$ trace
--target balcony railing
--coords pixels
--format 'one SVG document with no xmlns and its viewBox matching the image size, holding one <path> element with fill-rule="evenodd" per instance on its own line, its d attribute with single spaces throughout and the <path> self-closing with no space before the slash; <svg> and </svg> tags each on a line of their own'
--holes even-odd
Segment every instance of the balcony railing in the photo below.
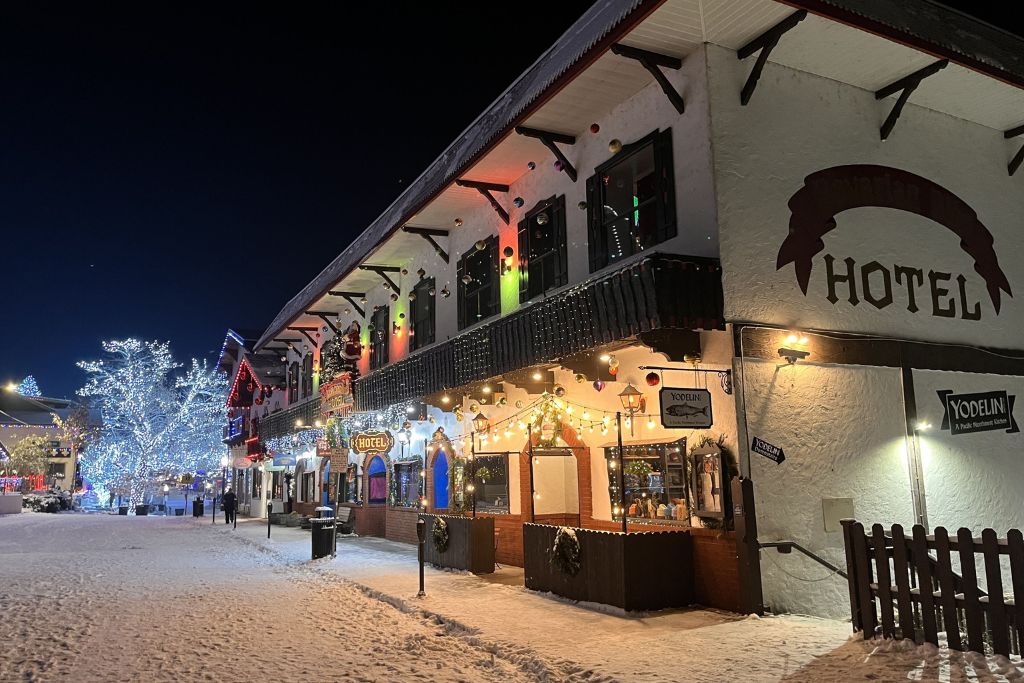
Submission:
<svg viewBox="0 0 1024 683">
<path fill-rule="evenodd" d="M 720 263 L 716 259 L 654 254 L 620 270 L 595 278 L 441 343 L 415 355 L 375 371 L 357 380 L 354 389 L 356 410 L 375 410 L 543 363 L 549 363 L 607 343 L 628 339 L 642 332 L 660 329 L 724 329 Z"/>
<path fill-rule="evenodd" d="M 319 396 L 315 396 L 307 400 L 292 406 L 286 409 L 269 415 L 261 419 L 259 426 L 259 437 L 265 442 L 270 439 L 284 436 L 296 432 L 300 421 L 304 425 L 311 425 L 320 418 L 320 408 L 321 402 Z"/>
</svg>

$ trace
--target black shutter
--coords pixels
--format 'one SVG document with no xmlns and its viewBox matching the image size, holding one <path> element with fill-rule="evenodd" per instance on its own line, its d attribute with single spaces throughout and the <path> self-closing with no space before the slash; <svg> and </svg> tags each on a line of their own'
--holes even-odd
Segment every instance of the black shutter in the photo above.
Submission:
<svg viewBox="0 0 1024 683">
<path fill-rule="evenodd" d="M 490 259 L 491 267 L 489 273 L 490 307 L 491 316 L 500 313 L 500 271 L 499 248 L 498 239 L 497 235 L 493 235 L 488 238 L 488 245 L 490 252 Z"/>
<path fill-rule="evenodd" d="M 561 286 L 568 283 L 567 262 L 567 240 L 565 196 L 561 195 L 556 201 L 552 209 L 552 217 L 555 227 L 555 236 L 558 252 L 556 264 L 555 286 Z"/>
<path fill-rule="evenodd" d="M 655 163 L 659 173 L 658 230 L 658 242 L 663 241 L 677 235 L 677 215 L 675 205 L 675 194 L 672 140 L 671 129 L 667 129 L 658 133 L 655 139 L 654 148 Z"/>
<path fill-rule="evenodd" d="M 463 282 L 463 278 L 465 271 L 465 265 L 466 257 L 464 254 L 458 261 L 456 276 L 457 298 L 458 320 L 458 329 L 461 330 L 466 327 L 466 312 L 465 308 L 466 304 L 465 285 Z"/>
<path fill-rule="evenodd" d="M 607 256 L 603 240 L 601 238 L 601 224 L 602 210 L 600 196 L 600 174 L 597 173 L 588 178 L 586 185 L 588 228 L 588 247 L 590 267 L 591 274 L 607 265 Z"/>
<path fill-rule="evenodd" d="M 528 289 L 529 249 L 529 242 L 528 219 L 525 218 L 518 223 L 518 244 L 519 266 L 519 297 L 520 303 L 526 302 L 529 297 Z"/>
</svg>

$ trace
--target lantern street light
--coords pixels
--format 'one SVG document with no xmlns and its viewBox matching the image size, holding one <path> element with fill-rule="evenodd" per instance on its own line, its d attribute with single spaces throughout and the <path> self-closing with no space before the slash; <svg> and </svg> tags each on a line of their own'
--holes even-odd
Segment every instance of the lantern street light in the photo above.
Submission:
<svg viewBox="0 0 1024 683">
<path fill-rule="evenodd" d="M 631 416 L 636 412 L 640 410 L 643 396 L 641 392 L 635 388 L 632 384 L 628 384 L 626 388 L 618 395 L 623 407 Z"/>
<path fill-rule="evenodd" d="M 471 438 L 471 468 L 470 482 L 468 488 L 472 495 L 472 515 L 475 519 L 476 513 L 476 498 L 475 485 L 476 470 L 475 447 L 477 433 L 478 434 L 486 432 L 489 427 L 489 421 L 487 417 L 480 412 L 472 419 L 473 431 Z"/>
</svg>

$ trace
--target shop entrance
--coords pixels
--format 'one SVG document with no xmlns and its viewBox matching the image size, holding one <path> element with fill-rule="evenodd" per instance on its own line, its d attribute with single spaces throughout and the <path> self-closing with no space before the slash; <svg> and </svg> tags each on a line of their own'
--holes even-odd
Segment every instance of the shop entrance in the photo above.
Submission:
<svg viewBox="0 0 1024 683">
<path fill-rule="evenodd" d="M 580 527 L 579 487 L 577 461 L 572 449 L 568 447 L 554 447 L 552 448 L 533 448 L 531 456 L 531 468 L 533 495 L 533 520 L 538 523 L 561 526 Z"/>
</svg>

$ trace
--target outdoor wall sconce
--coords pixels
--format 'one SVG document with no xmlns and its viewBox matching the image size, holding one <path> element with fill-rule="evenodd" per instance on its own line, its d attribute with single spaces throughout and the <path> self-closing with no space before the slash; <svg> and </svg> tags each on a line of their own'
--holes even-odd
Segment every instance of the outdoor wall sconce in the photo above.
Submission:
<svg viewBox="0 0 1024 683">
<path fill-rule="evenodd" d="M 619 395 L 620 400 L 624 409 L 631 415 L 640 410 L 643 402 L 643 396 L 632 384 L 628 384 L 627 386 Z"/>
<path fill-rule="evenodd" d="M 488 418 L 481 413 L 479 413 L 472 419 L 472 423 L 475 431 L 479 433 L 484 432 L 488 429 L 489 422 Z"/>
<path fill-rule="evenodd" d="M 796 363 L 799 360 L 807 358 L 810 354 L 807 350 L 799 347 L 805 347 L 809 339 L 805 336 L 801 336 L 791 333 L 786 338 L 782 347 L 778 349 L 779 356 L 786 359 L 787 363 L 791 365 Z"/>
</svg>

